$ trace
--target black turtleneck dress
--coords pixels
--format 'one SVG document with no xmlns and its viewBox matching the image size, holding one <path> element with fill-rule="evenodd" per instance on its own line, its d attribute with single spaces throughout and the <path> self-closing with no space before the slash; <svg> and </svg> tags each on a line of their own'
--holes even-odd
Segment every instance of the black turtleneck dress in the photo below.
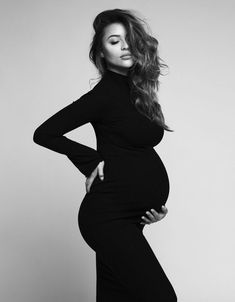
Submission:
<svg viewBox="0 0 235 302">
<path fill-rule="evenodd" d="M 142 215 L 147 216 L 146 212 L 153 208 L 157 211 L 161 211 L 161 206 L 166 203 L 169 192 L 169 180 L 164 164 L 153 147 L 160 143 L 164 134 L 164 129 L 152 122 L 137 110 L 132 100 L 129 77 L 107 69 L 105 74 L 94 88 L 50 117 L 35 130 L 33 138 L 34 142 L 42 146 L 65 155 L 85 177 L 89 177 L 100 161 L 104 161 L 104 181 L 97 175 L 92 184 L 89 192 L 85 194 L 80 206 L 78 216 L 78 225 L 84 240 L 96 253 L 97 290 L 96 297 L 96 302 L 113 302 L 178 301 L 174 290 L 146 239 L 143 233 Z M 67 138 L 63 135 L 89 122 L 92 124 L 97 138 L 97 150 Z"/>
</svg>

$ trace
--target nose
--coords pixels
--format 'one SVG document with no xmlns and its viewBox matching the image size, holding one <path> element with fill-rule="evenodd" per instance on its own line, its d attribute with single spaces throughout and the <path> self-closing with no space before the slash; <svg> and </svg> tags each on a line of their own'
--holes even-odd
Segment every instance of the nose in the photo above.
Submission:
<svg viewBox="0 0 235 302">
<path fill-rule="evenodd" d="M 122 44 L 122 49 L 128 49 L 129 47 L 126 41 L 124 40 Z"/>
</svg>

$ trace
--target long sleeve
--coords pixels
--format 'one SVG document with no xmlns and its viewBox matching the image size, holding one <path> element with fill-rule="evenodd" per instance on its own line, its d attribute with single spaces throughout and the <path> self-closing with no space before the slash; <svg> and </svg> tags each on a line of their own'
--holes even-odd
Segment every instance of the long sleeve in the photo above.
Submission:
<svg viewBox="0 0 235 302">
<path fill-rule="evenodd" d="M 64 134 L 76 128 L 89 122 L 96 122 L 102 119 L 105 111 L 105 98 L 94 92 L 94 89 L 81 96 L 78 100 L 74 101 L 53 115 L 40 125 L 35 131 L 33 137 L 33 141 L 38 144 L 59 153 L 66 155 L 79 170 L 82 173 L 87 177 L 89 177 L 91 173 L 102 159 L 102 156 L 94 149 L 67 138 Z"/>
</svg>

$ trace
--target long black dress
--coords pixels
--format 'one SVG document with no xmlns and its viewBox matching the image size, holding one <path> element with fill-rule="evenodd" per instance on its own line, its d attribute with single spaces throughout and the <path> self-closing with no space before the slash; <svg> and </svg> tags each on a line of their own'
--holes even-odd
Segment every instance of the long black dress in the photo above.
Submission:
<svg viewBox="0 0 235 302">
<path fill-rule="evenodd" d="M 84 195 L 78 214 L 78 223 L 82 236 L 89 246 L 96 252 L 97 284 L 97 302 L 111 302 L 178 301 L 175 292 L 146 239 L 143 234 L 142 216 L 152 208 L 161 212 L 161 206 L 166 203 L 169 192 L 169 181 L 167 173 L 162 161 L 154 148 L 162 139 L 164 132 L 163 128 L 152 122 L 137 110 L 132 101 L 129 77 L 110 70 L 107 70 L 100 82 L 91 90 L 59 111 L 44 122 L 35 130 L 33 138 L 34 142 L 52 150 L 66 155 L 79 170 L 88 178 L 100 161 L 104 161 L 104 181 L 97 175 L 92 184 L 89 192 Z M 94 128 L 97 140 L 97 150 L 84 145 L 67 138 L 64 134 L 89 122 Z"/>
</svg>

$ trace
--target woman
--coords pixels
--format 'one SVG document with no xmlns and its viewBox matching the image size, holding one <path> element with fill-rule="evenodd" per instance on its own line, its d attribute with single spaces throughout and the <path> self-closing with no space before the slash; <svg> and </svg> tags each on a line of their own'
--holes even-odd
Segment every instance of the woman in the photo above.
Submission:
<svg viewBox="0 0 235 302">
<path fill-rule="evenodd" d="M 154 148 L 162 139 L 165 130 L 171 131 L 165 123 L 164 118 L 154 88 L 158 86 L 158 78 L 161 66 L 157 52 L 158 43 L 156 39 L 147 34 L 139 18 L 129 10 L 114 9 L 104 11 L 97 15 L 93 23 L 95 32 L 91 46 L 89 56 L 101 75 L 101 79 L 94 88 L 55 114 L 39 126 L 34 133 L 34 142 L 49 149 L 66 155 L 86 178 L 86 194 L 82 201 L 78 215 L 78 222 L 81 233 L 85 241 L 96 253 L 97 285 L 96 302 L 177 301 L 176 293 L 143 234 L 144 225 L 161 220 L 166 214 L 168 210 L 164 207 L 169 193 L 169 179 L 165 168 L 160 158 Z M 64 134 L 89 122 L 94 128 L 97 139 L 97 150 L 68 139 Z"/>
</svg>

